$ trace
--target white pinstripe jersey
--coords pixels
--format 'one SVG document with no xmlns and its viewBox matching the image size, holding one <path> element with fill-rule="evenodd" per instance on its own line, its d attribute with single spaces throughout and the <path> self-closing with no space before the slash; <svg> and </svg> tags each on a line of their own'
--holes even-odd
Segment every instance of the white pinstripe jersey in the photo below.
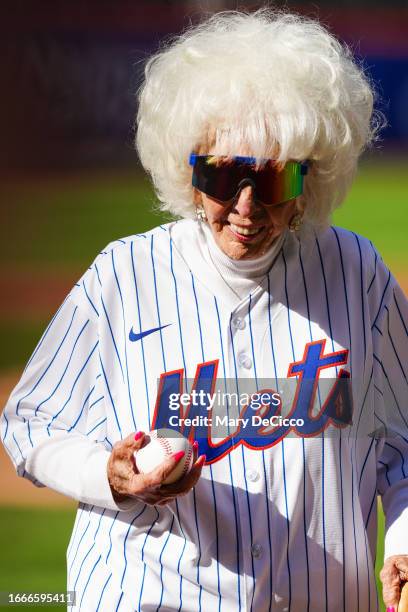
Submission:
<svg viewBox="0 0 408 612">
<path fill-rule="evenodd" d="M 2 416 L 2 439 L 22 476 L 29 450 L 61 429 L 78 432 L 110 449 L 114 442 L 137 430 L 148 431 L 152 424 L 159 376 L 176 370 L 181 377 L 194 378 L 199 364 L 217 363 L 217 380 L 249 378 L 285 378 L 292 367 L 292 377 L 301 382 L 301 366 L 308 354 L 307 347 L 319 347 L 317 376 L 337 378 L 341 367 L 352 376 L 353 425 L 342 429 L 328 422 L 322 435 L 306 437 L 282 435 L 254 450 L 240 441 L 220 456 L 200 439 L 200 452 L 207 452 L 207 464 L 195 489 L 167 507 L 150 507 L 138 501 L 132 511 L 115 511 L 80 503 L 67 555 L 69 587 L 77 591 L 77 607 L 86 610 L 214 610 L 369 611 L 378 609 L 374 572 L 378 492 L 382 495 L 388 521 L 386 554 L 408 553 L 408 517 L 407 300 L 368 240 L 334 226 L 317 234 L 306 227 L 297 237 L 288 233 L 281 252 L 265 280 L 246 299 L 233 298 L 214 269 L 202 258 L 198 223 L 186 220 L 113 242 L 100 254 L 68 296 L 46 330 Z M 160 327 L 136 342 L 129 339 L 129 333 L 138 334 Z M 389 432 L 387 437 L 371 434 L 383 427 Z M 336 353 L 332 363 L 321 361 Z"/>
</svg>

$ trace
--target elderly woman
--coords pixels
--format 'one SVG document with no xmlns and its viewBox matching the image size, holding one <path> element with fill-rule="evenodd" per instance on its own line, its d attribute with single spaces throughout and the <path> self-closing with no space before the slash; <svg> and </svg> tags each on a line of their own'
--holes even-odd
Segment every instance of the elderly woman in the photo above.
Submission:
<svg viewBox="0 0 408 612">
<path fill-rule="evenodd" d="M 113 242 L 101 252 L 64 301 L 42 337 L 2 415 L 2 439 L 20 475 L 80 501 L 67 556 L 69 589 L 75 591 L 77 610 L 143 610 L 370 611 L 378 608 L 374 570 L 377 528 L 377 492 L 381 495 L 386 518 L 385 562 L 382 574 L 385 604 L 396 610 L 403 581 L 408 578 L 408 425 L 406 380 L 408 307 L 400 288 L 368 239 L 329 225 L 330 213 L 342 202 L 355 174 L 359 154 L 374 137 L 379 121 L 372 118 L 373 91 L 347 50 L 315 21 L 266 9 L 252 14 L 230 12 L 218 14 L 177 38 L 147 63 L 138 112 L 137 147 L 142 163 L 151 176 L 163 209 L 183 219 Z M 163 482 L 183 457 L 177 452 L 150 472 L 140 474 L 134 458 L 147 441 L 147 431 L 164 428 L 179 431 L 195 445 L 193 469 L 172 485 Z M 214 394 L 223 390 L 250 390 L 248 403 L 226 407 L 227 427 L 216 426 Z M 189 403 L 172 405 L 174 390 L 188 394 Z M 268 400 L 254 406 L 253 390 L 265 390 Z"/>
</svg>

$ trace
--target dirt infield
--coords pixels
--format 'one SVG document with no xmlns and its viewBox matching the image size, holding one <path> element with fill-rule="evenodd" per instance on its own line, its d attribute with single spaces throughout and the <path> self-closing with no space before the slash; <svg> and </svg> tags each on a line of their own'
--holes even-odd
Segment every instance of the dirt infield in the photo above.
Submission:
<svg viewBox="0 0 408 612">
<path fill-rule="evenodd" d="M 8 298 L 0 301 L 0 317 L 5 320 L 10 319 L 34 320 L 38 318 L 50 318 L 62 302 L 79 277 L 81 273 L 51 270 L 35 268 L 29 271 L 19 268 L 2 268 L 0 270 L 0 294 Z"/>
</svg>

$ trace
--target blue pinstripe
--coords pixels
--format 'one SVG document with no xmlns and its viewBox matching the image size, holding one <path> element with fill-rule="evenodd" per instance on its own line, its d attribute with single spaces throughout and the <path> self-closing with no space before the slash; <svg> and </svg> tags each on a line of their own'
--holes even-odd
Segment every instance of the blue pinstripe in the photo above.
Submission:
<svg viewBox="0 0 408 612">
<path fill-rule="evenodd" d="M 131 243 L 131 260 L 133 275 L 135 290 L 137 306 L 139 329 L 139 333 L 143 332 L 142 331 L 142 325 L 139 295 L 138 285 L 136 276 L 135 263 L 133 252 L 133 240 Z M 148 387 L 147 379 L 146 362 L 144 348 L 143 337 L 141 337 L 140 343 L 142 356 L 143 370 L 145 384 L 146 400 L 147 406 L 148 422 L 151 423 L 150 414 L 150 403 Z M 157 293 L 156 298 L 157 300 Z"/>
<path fill-rule="evenodd" d="M 76 306 L 72 315 L 70 322 L 66 331 L 57 349 L 48 365 L 29 392 L 23 396 L 18 400 L 16 410 L 16 414 L 18 414 L 20 403 L 25 399 L 31 395 L 41 382 L 51 366 L 55 360 L 63 344 L 71 329 L 78 307 Z M 80 336 L 82 332 L 81 329 Z"/>
<path fill-rule="evenodd" d="M 395 404 L 404 423 L 407 429 L 408 429 L 408 423 L 405 418 L 402 412 L 398 401 L 393 388 L 389 380 L 388 374 L 387 373 L 383 365 L 382 361 L 378 358 L 376 354 L 374 353 L 373 355 L 374 359 L 378 362 L 381 367 L 383 373 L 387 382 L 391 392 L 394 398 Z"/>
<path fill-rule="evenodd" d="M 269 494 L 265 460 L 265 453 L 262 449 L 262 458 L 264 477 L 266 496 L 265 494 L 266 511 L 268 530 L 268 535 L 269 553 L 270 561 L 269 568 L 270 586 L 269 609 L 270 610 L 272 605 L 273 581 L 272 551 L 271 538 L 271 529 L 269 511 Z M 254 371 L 257 389 L 259 388 L 257 372 L 252 328 L 251 311 L 251 295 L 250 293 L 248 304 L 248 312 L 249 326 L 253 364 Z"/>
<path fill-rule="evenodd" d="M 187 392 L 187 381 L 188 375 L 186 365 L 183 341 L 181 322 L 180 315 L 177 284 L 177 281 L 173 265 L 173 251 L 172 240 L 171 237 L 169 242 L 170 250 L 170 263 L 174 286 L 176 302 L 177 315 L 181 350 L 185 376 L 184 377 L 184 382 Z M 197 565 L 197 581 L 200 585 L 199 596 L 199 608 L 201 611 L 201 604 L 202 588 L 199 579 L 199 569 L 201 557 L 201 549 L 200 538 L 199 541 L 199 553 Z M 193 488 L 193 497 L 195 520 L 197 533 L 199 533 L 198 519 L 196 493 Z"/>
<path fill-rule="evenodd" d="M 375 316 L 374 321 L 372 327 L 376 324 L 377 320 L 380 315 L 382 309 L 385 296 L 387 290 L 390 282 L 391 277 L 391 273 L 389 270 L 387 281 L 383 291 L 378 309 L 377 315 Z"/>
<path fill-rule="evenodd" d="M 89 318 L 83 326 L 80 331 L 75 341 L 71 352 L 69 357 L 65 368 L 57 384 L 54 388 L 51 394 L 38 405 L 35 410 L 34 415 L 36 416 L 40 407 L 50 399 L 54 395 L 62 381 L 68 369 L 75 351 L 78 342 L 82 334 L 89 323 Z M 17 405 L 16 414 L 18 414 L 19 405 Z"/>
<path fill-rule="evenodd" d="M 162 329 L 161 330 L 162 325 L 160 315 L 159 302 L 158 298 L 157 285 L 156 273 L 154 257 L 154 247 L 153 245 L 154 237 L 152 234 L 151 239 L 151 256 L 153 275 L 155 294 L 157 312 L 158 322 L 159 331 L 161 344 L 163 363 L 164 371 L 168 368 L 166 367 L 165 354 L 163 342 Z"/>
<path fill-rule="evenodd" d="M 216 549 L 217 571 L 217 585 L 219 600 L 219 605 L 218 610 L 222 609 L 221 608 L 221 598 L 222 600 L 220 582 L 219 559 L 219 538 L 218 527 L 217 504 L 214 483 L 212 465 L 210 465 L 210 472 L 212 493 L 214 505 L 215 528 L 216 536 Z M 202 361 L 205 362 L 205 358 L 202 332 L 199 309 L 197 297 L 195 289 L 194 280 L 192 275 L 192 287 L 194 295 L 196 308 L 197 320 L 199 331 L 200 336 L 202 357 Z"/>
<path fill-rule="evenodd" d="M 84 530 L 78 543 L 74 557 L 71 562 L 70 566 L 69 567 L 69 572 L 71 572 L 75 562 L 80 547 L 83 539 L 84 539 L 85 535 L 89 528 L 91 524 L 91 520 L 88 514 L 88 523 Z"/>
<path fill-rule="evenodd" d="M 90 573 L 87 581 L 83 590 L 80 602 L 79 610 L 81 610 L 83 598 L 84 598 L 86 591 L 93 573 L 96 567 L 100 561 L 101 560 L 101 556 L 100 554 L 92 569 Z"/>
<path fill-rule="evenodd" d="M 399 314 L 400 319 L 405 331 L 405 332 L 408 337 L 408 329 L 404 319 L 402 315 L 401 310 L 399 305 L 395 294 L 395 290 L 394 289 L 393 294 L 394 300 L 397 310 Z"/>
<path fill-rule="evenodd" d="M 52 416 L 51 420 L 47 426 L 47 430 L 49 434 L 49 429 L 53 422 L 64 410 L 72 398 L 73 392 L 78 381 L 81 375 L 85 369 L 89 362 L 99 343 L 99 341 L 95 343 L 95 344 L 80 371 L 75 379 L 73 384 L 68 398 L 60 410 L 56 414 Z"/>
<path fill-rule="evenodd" d="M 118 430 L 120 434 L 121 439 L 123 439 L 123 435 L 122 432 L 118 418 L 116 409 L 115 405 L 110 389 L 108 381 L 102 360 L 101 355 L 99 355 L 100 359 L 100 363 L 106 387 L 107 388 L 110 400 L 113 410 Z"/>
<path fill-rule="evenodd" d="M 168 533 L 167 537 L 161 551 L 159 558 L 160 565 L 161 567 L 160 574 L 161 590 L 160 601 L 156 611 L 157 612 L 159 611 L 162 603 L 164 591 L 163 574 L 163 570 L 162 557 L 165 549 L 169 540 L 172 531 L 175 518 L 174 515 L 173 515 L 171 524 Z"/>
<path fill-rule="evenodd" d="M 106 509 L 104 509 L 100 516 L 98 524 L 95 532 L 93 538 L 94 543 L 92 545 L 88 551 L 83 559 L 78 572 L 77 577 L 74 584 L 74 591 L 76 588 L 76 586 L 81 574 L 82 570 L 82 568 L 89 554 L 90 554 L 94 547 L 96 542 L 96 537 L 98 533 L 101 523 L 103 517 L 105 513 Z M 91 522 L 90 517 L 89 520 L 88 525 L 83 535 L 85 535 L 86 532 Z M 77 554 L 78 552 L 80 544 L 82 541 L 82 537 L 81 540 L 78 546 L 77 550 Z M 72 569 L 73 564 L 72 562 L 71 567 Z"/>
<path fill-rule="evenodd" d="M 151 531 L 153 527 L 157 521 L 159 517 L 159 513 L 156 508 L 154 508 L 156 512 L 156 518 L 152 523 L 149 529 L 146 534 L 141 551 L 141 559 L 143 563 L 143 573 L 140 592 L 139 599 L 138 608 L 139 612 L 141 611 L 141 602 L 144 586 L 145 576 L 147 567 L 145 562 L 144 561 L 144 552 L 145 546 Z"/>
<path fill-rule="evenodd" d="M 303 475 L 303 503 L 304 507 L 303 520 L 305 546 L 307 569 L 307 612 L 310 610 L 310 576 L 309 559 L 307 539 L 306 512 L 306 451 L 304 438 L 302 438 Z M 305 274 L 302 257 L 301 248 L 301 243 L 299 246 L 299 260 L 305 295 L 309 330 L 310 341 L 313 341 L 313 337 L 311 323 L 310 307 Z M 288 312 L 288 319 L 290 335 L 292 347 L 292 356 L 294 361 L 297 359 L 293 350 L 293 342 L 290 321 L 289 301 L 288 298 L 286 273 L 286 262 L 284 258 L 285 268 L 285 288 Z M 318 388 L 319 396 L 319 402 L 321 407 L 320 391 Z M 342 519 L 342 529 L 344 534 L 344 524 Z M 344 605 L 344 586 L 343 588 L 343 607 Z M 343 551 L 344 549 L 344 535 L 343 537 Z M 343 492 L 341 496 L 343 503 Z M 340 455 L 340 465 L 341 463 L 341 453 Z"/>
<path fill-rule="evenodd" d="M 99 317 L 99 312 L 95 306 L 89 295 L 85 285 L 84 281 L 82 281 L 82 287 L 86 296 L 87 299 L 92 308 L 98 317 Z M 113 251 L 112 252 L 113 254 Z"/>
<path fill-rule="evenodd" d="M 123 555 L 125 563 L 124 567 L 120 584 L 121 588 L 123 588 L 123 584 L 127 568 L 127 560 L 126 549 L 127 539 L 129 535 L 131 529 L 134 523 L 144 512 L 146 508 L 145 504 L 142 509 L 132 520 L 129 524 L 123 543 Z"/>
<path fill-rule="evenodd" d="M 229 468 L 231 482 L 235 524 L 236 540 L 236 547 L 237 569 L 236 573 L 238 586 L 237 590 L 238 592 L 238 609 L 241 610 L 240 576 L 240 563 L 239 559 L 240 555 L 239 547 L 240 537 L 238 527 L 238 523 L 237 508 L 235 494 L 235 488 L 232 471 L 231 458 L 231 454 L 228 454 Z M 222 338 L 221 323 L 217 301 L 214 295 L 214 300 L 217 316 L 218 325 L 223 367 L 224 385 L 224 390 L 226 387 L 225 381 L 226 379 L 225 360 L 223 343 Z M 229 405 L 227 411 L 229 417 Z"/>
<path fill-rule="evenodd" d="M 110 332 L 110 334 L 114 348 L 117 358 L 121 372 L 123 381 L 124 381 L 124 375 L 122 363 L 119 354 L 116 341 L 114 336 L 112 327 L 108 313 L 102 296 L 101 297 L 101 301 L 106 319 Z"/>
<path fill-rule="evenodd" d="M 71 297 L 69 293 L 58 309 L 55 314 L 46 328 L 41 338 L 32 354 L 25 367 L 23 372 L 25 373 L 31 362 L 41 347 L 53 325 L 54 321 L 57 319 L 60 312 L 64 306 L 66 301 Z"/>
<path fill-rule="evenodd" d="M 253 537 L 252 518 L 251 511 L 248 488 L 246 474 L 245 458 L 244 453 L 244 448 L 241 444 L 241 452 L 243 464 L 243 470 L 245 485 L 246 499 L 247 503 L 249 524 L 250 531 L 250 535 L 251 549 L 253 545 Z M 237 392 L 239 393 L 239 387 L 235 353 L 233 336 L 231 326 L 232 314 L 229 323 L 229 328 L 234 365 Z M 253 583 L 253 587 L 251 601 L 251 605 L 250 609 L 252 610 L 253 603 L 255 591 L 255 570 L 253 556 L 251 553 L 251 566 Z"/>
<path fill-rule="evenodd" d="M 306 500 L 305 493 L 306 481 L 305 476 L 306 468 L 305 445 L 305 441 L 302 437 L 303 478 L 303 523 L 307 576 L 307 591 L 308 595 L 307 604 L 307 610 L 309 610 L 310 602 L 310 580 L 309 557 L 307 540 L 306 517 Z M 287 270 L 287 263 L 283 250 L 282 252 L 282 257 L 284 265 L 284 280 L 287 316 L 289 333 L 290 337 L 293 361 L 296 361 L 296 357 L 294 347 L 292 330 L 290 316 L 290 306 L 288 293 Z M 312 336 L 309 308 L 308 296 L 307 295 L 306 283 L 304 284 L 307 308 L 308 312 L 309 330 L 311 340 L 313 339 Z M 303 265 L 301 259 L 300 259 L 303 276 L 304 277 Z M 299 258 L 300 256 L 300 248 L 299 250 Z M 319 393 L 320 398 L 320 390 Z"/>
<path fill-rule="evenodd" d="M 73 532 L 70 539 L 69 546 L 68 546 L 66 555 L 67 559 L 69 558 L 74 544 L 77 532 L 79 530 L 79 526 L 82 520 L 85 516 L 85 509 L 84 509 L 86 505 L 81 502 L 80 502 L 78 506 L 78 511 L 81 513 L 77 515 Z"/>
<path fill-rule="evenodd" d="M 76 426 L 80 419 L 84 411 L 86 405 L 95 388 L 95 384 L 83 401 L 81 409 L 77 417 L 73 423 L 68 429 L 67 431 L 70 432 Z"/>
<path fill-rule="evenodd" d="M 111 251 L 111 258 L 113 270 L 119 294 L 121 303 L 123 323 L 124 348 L 126 372 L 126 376 L 128 395 L 133 424 L 136 431 L 137 427 L 134 412 L 132 399 L 130 387 L 129 374 L 128 360 L 127 353 L 127 333 L 125 313 L 122 292 L 116 270 L 113 251 Z"/>
<path fill-rule="evenodd" d="M 99 422 L 90 430 L 86 432 L 86 435 L 89 436 L 93 431 L 99 427 L 108 420 L 107 419 L 106 417 Z"/>
<path fill-rule="evenodd" d="M 390 315 L 389 310 L 387 306 L 384 307 L 387 313 L 387 323 L 388 337 L 390 341 L 394 354 L 397 360 L 400 367 L 402 373 L 406 381 L 407 383 L 408 381 L 407 376 L 404 370 L 403 366 L 399 357 L 393 340 L 391 335 L 390 326 Z"/>
<path fill-rule="evenodd" d="M 375 251 L 374 267 L 374 271 L 372 279 L 369 284 L 367 291 L 367 295 L 369 293 L 372 287 L 376 277 L 377 273 L 377 266 L 378 256 L 376 252 Z"/>
<path fill-rule="evenodd" d="M 20 454 L 23 461 L 25 460 L 25 458 L 17 441 L 15 437 L 15 435 L 13 432 L 13 436 L 12 436 L 15 443 Z"/>
<path fill-rule="evenodd" d="M 89 411 L 90 412 L 93 407 L 94 406 L 105 398 L 104 397 L 103 395 L 101 396 L 91 404 L 90 405 L 88 409 Z M 95 378 L 97 379 L 102 375 L 99 375 Z"/>
<path fill-rule="evenodd" d="M 334 227 L 332 229 L 336 238 L 336 241 L 338 246 L 340 263 L 341 267 L 343 283 L 345 300 L 347 320 L 349 337 L 349 353 L 350 357 L 349 362 L 350 373 L 352 374 L 353 350 L 352 345 L 352 338 L 350 320 L 350 315 L 348 295 L 347 289 L 346 282 L 343 257 L 341 245 L 339 237 Z M 340 432 L 341 435 L 341 429 Z"/>
<path fill-rule="evenodd" d="M 363 276 L 363 263 L 360 243 L 356 234 L 353 233 L 358 247 L 360 263 L 360 275 L 361 297 L 361 301 L 362 323 L 363 336 L 364 352 L 364 363 L 366 360 L 367 349 L 366 346 L 366 329 L 365 320 L 364 297 L 364 292 L 363 285 L 364 287 Z"/>
<path fill-rule="evenodd" d="M 362 468 L 360 472 L 360 475 L 358 489 L 360 492 L 362 478 L 363 476 L 364 470 L 374 442 L 375 438 L 373 437 L 370 442 L 369 447 L 364 460 L 363 463 Z"/>
<path fill-rule="evenodd" d="M 104 594 L 106 588 L 112 576 L 112 572 L 107 579 L 102 589 L 101 593 L 96 610 L 96 612 L 98 612 L 101 604 L 102 598 Z"/>
<path fill-rule="evenodd" d="M 112 535 L 111 537 L 112 530 L 114 526 L 119 513 L 119 511 L 117 511 L 114 518 L 113 517 L 112 523 L 109 530 L 109 541 L 110 543 L 108 552 L 106 558 L 106 563 L 107 563 L 112 550 Z"/>
</svg>

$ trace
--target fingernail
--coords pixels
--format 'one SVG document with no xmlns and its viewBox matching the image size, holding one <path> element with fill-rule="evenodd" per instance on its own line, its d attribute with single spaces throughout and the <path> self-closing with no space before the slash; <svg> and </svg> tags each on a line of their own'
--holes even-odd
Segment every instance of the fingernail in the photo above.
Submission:
<svg viewBox="0 0 408 612">
<path fill-rule="evenodd" d="M 134 438 L 135 440 L 136 441 L 140 439 L 143 435 L 143 432 L 140 432 L 140 431 L 136 433 Z"/>
<path fill-rule="evenodd" d="M 196 441 L 194 441 L 193 446 L 193 447 L 196 451 L 198 448 L 198 442 Z"/>
<path fill-rule="evenodd" d="M 395 612 L 395 610 L 394 606 L 390 606 L 392 607 L 387 607 L 386 612 Z"/>
<path fill-rule="evenodd" d="M 185 451 L 180 451 L 178 452 L 177 452 L 172 455 L 175 460 L 177 461 L 181 460 L 181 458 L 185 455 Z"/>
<path fill-rule="evenodd" d="M 205 463 L 206 459 L 206 455 L 202 455 L 203 459 L 203 465 Z"/>
</svg>

